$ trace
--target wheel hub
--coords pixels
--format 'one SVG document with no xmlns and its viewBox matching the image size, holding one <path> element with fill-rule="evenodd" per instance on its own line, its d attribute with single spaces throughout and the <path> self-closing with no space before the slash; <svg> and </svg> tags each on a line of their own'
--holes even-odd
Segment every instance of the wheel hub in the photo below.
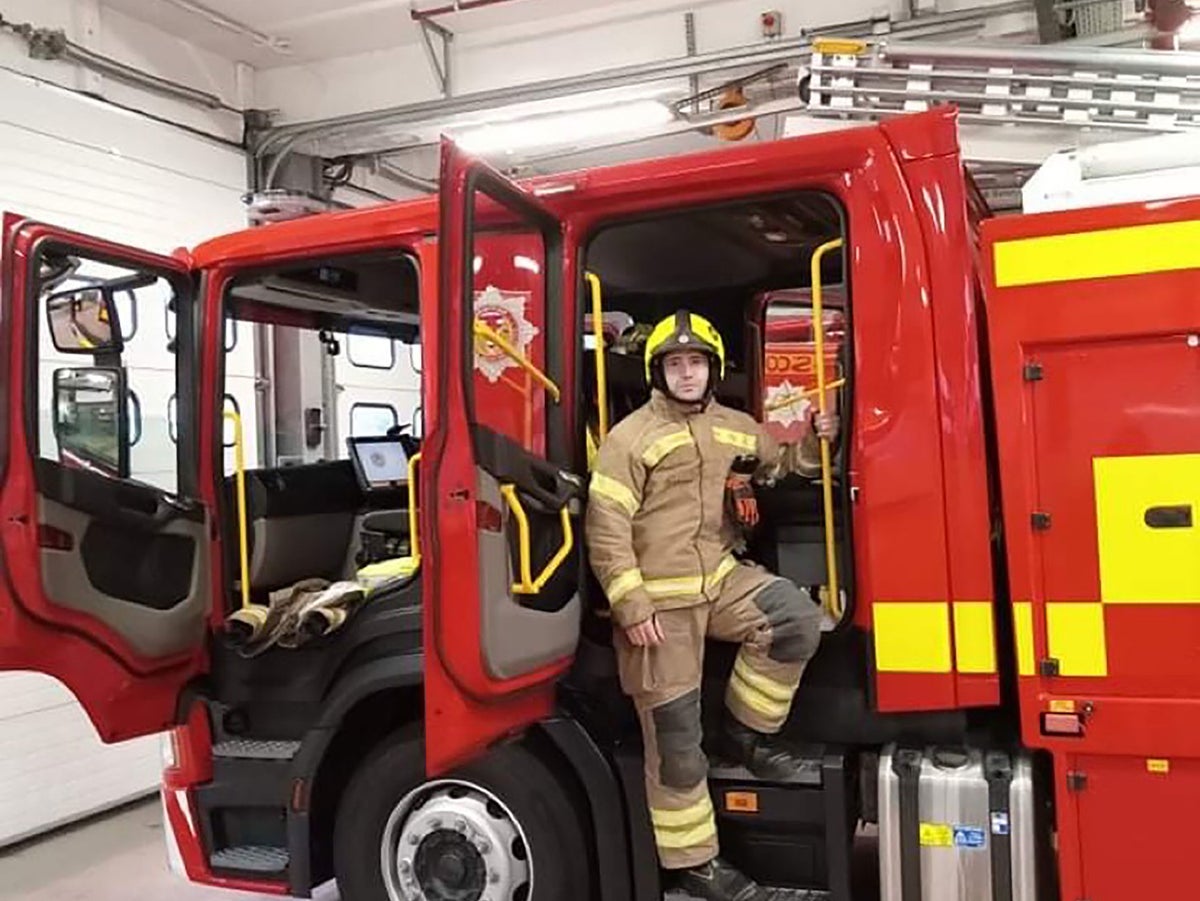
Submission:
<svg viewBox="0 0 1200 901">
<path fill-rule="evenodd" d="M 486 789 L 459 781 L 441 781 L 422 786 L 403 799 L 392 812 L 384 831 L 381 847 L 381 866 L 390 901 L 525 901 L 532 895 L 532 872 L 525 835 L 508 808 Z"/>
</svg>

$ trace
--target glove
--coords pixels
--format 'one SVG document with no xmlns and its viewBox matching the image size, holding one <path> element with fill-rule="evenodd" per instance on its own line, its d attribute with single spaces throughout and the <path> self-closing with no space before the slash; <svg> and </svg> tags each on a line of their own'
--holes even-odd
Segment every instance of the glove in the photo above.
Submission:
<svg viewBox="0 0 1200 901">
<path fill-rule="evenodd" d="M 759 518 L 758 506 L 750 475 L 735 470 L 728 473 L 725 484 L 725 496 L 730 515 L 734 522 L 745 529 L 750 529 L 757 525 Z"/>
</svg>

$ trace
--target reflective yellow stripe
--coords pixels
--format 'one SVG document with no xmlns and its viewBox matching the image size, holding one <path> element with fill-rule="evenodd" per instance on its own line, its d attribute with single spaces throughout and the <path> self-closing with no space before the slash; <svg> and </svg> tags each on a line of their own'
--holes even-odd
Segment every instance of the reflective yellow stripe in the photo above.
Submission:
<svg viewBox="0 0 1200 901">
<path fill-rule="evenodd" d="M 1200 268 L 1200 220 L 1187 220 L 1022 239 L 997 243 L 994 248 L 995 275 L 997 288 Z"/>
<path fill-rule="evenodd" d="M 669 829 L 674 828 L 689 827 L 713 815 L 713 808 L 710 797 L 706 794 L 701 800 L 687 807 L 680 809 L 651 808 L 650 812 L 652 821 L 655 826 Z"/>
<path fill-rule="evenodd" d="M 716 837 L 716 830 L 714 812 L 710 798 L 706 794 L 703 799 L 695 804 L 679 810 L 669 810 L 651 807 L 650 812 L 657 845 L 661 848 L 670 849 L 686 848 L 701 844 Z"/>
<path fill-rule="evenodd" d="M 669 453 L 677 448 L 694 444 L 691 433 L 686 429 L 669 434 L 657 439 L 649 445 L 643 453 L 641 458 L 643 463 L 648 467 L 652 467 L 656 465 Z"/>
<path fill-rule="evenodd" d="M 730 556 L 724 558 L 713 573 L 706 577 L 705 585 L 708 590 L 716 588 L 733 570 L 737 565 L 736 559 Z"/>
<path fill-rule="evenodd" d="M 954 602 L 953 607 L 954 641 L 956 669 L 959 673 L 978 674 L 991 674 L 996 672 L 996 664 L 992 604 L 988 602 Z"/>
<path fill-rule="evenodd" d="M 632 490 L 620 482 L 599 472 L 594 472 L 591 477 L 589 492 L 590 497 L 608 500 L 617 504 L 631 516 L 637 512 L 638 503 Z"/>
<path fill-rule="evenodd" d="M 685 830 L 667 830 L 655 827 L 655 835 L 656 845 L 660 848 L 670 850 L 686 849 L 704 844 L 716 837 L 716 831 L 715 822 L 707 822 Z"/>
<path fill-rule="evenodd" d="M 619 603 L 634 589 L 643 584 L 642 574 L 636 567 L 620 574 L 607 586 L 606 594 L 611 604 L 615 605 Z"/>
<path fill-rule="evenodd" d="M 873 633 L 877 672 L 952 673 L 952 664 L 949 605 L 944 601 L 931 602 L 877 602 L 872 605 Z"/>
<path fill-rule="evenodd" d="M 1033 635 L 1032 604 L 1028 602 L 1014 602 L 1013 607 L 1014 626 L 1018 672 L 1018 676 L 1033 676 L 1035 671 L 1035 659 Z"/>
<path fill-rule="evenodd" d="M 1065 677 L 1102 677 L 1108 675 L 1104 612 L 1104 604 L 1089 602 L 1058 602 L 1045 604 L 1048 654 L 1059 661 L 1060 674 Z"/>
<path fill-rule="evenodd" d="M 781 682 L 766 675 L 755 671 L 740 652 L 735 662 L 734 670 L 746 684 L 769 699 L 790 704 L 799 683 L 798 680 L 794 683 Z"/>
<path fill-rule="evenodd" d="M 746 681 L 744 672 L 735 668 L 730 678 L 729 686 L 734 695 L 751 709 L 769 720 L 781 720 L 786 717 L 790 709 L 791 704 L 790 700 L 777 700 L 768 696 Z"/>
<path fill-rule="evenodd" d="M 718 442 L 751 453 L 756 452 L 758 443 L 756 435 L 717 426 L 713 426 L 713 438 Z"/>
<path fill-rule="evenodd" d="M 690 595 L 697 595 L 702 593 L 704 583 L 702 578 L 698 577 L 686 577 L 645 580 L 644 585 L 647 592 L 652 596 L 659 597 Z"/>
<path fill-rule="evenodd" d="M 643 585 L 648 593 L 656 597 L 665 597 L 691 595 L 697 595 L 715 589 L 737 566 L 736 558 L 730 556 L 724 558 L 713 572 L 702 577 L 698 576 L 652 579 L 646 580 Z"/>
</svg>

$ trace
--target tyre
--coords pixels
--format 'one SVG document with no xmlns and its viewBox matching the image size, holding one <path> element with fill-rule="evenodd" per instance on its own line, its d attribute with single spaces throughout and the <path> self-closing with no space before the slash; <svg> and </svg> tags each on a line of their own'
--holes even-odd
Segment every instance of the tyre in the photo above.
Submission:
<svg viewBox="0 0 1200 901">
<path fill-rule="evenodd" d="M 387 741 L 364 760 L 341 798 L 334 830 L 334 867 L 342 901 L 557 901 L 588 898 L 590 876 L 583 824 L 553 774 L 535 755 L 517 744 L 503 747 L 441 779 L 425 782 L 421 733 L 405 730 Z"/>
</svg>

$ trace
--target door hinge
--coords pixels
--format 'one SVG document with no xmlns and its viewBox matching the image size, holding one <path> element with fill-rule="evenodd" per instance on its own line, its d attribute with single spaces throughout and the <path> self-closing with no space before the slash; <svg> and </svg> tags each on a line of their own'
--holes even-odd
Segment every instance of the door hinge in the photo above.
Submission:
<svg viewBox="0 0 1200 901">
<path fill-rule="evenodd" d="M 1031 514 L 1031 526 L 1036 531 L 1047 531 L 1051 526 L 1051 514 L 1044 512 L 1038 511 Z"/>
<path fill-rule="evenodd" d="M 1049 657 L 1041 659 L 1038 663 L 1038 672 L 1041 677 L 1058 677 L 1060 674 L 1060 662 L 1057 658 Z"/>
<path fill-rule="evenodd" d="M 1074 792 L 1079 792 L 1084 791 L 1087 787 L 1088 778 L 1086 773 L 1081 771 L 1069 771 L 1066 775 L 1066 782 L 1068 790 Z"/>
<path fill-rule="evenodd" d="M 1042 364 L 1034 362 L 1026 363 L 1023 367 L 1023 379 L 1027 382 L 1034 382 L 1043 380 L 1044 376 L 1044 370 Z"/>
</svg>

